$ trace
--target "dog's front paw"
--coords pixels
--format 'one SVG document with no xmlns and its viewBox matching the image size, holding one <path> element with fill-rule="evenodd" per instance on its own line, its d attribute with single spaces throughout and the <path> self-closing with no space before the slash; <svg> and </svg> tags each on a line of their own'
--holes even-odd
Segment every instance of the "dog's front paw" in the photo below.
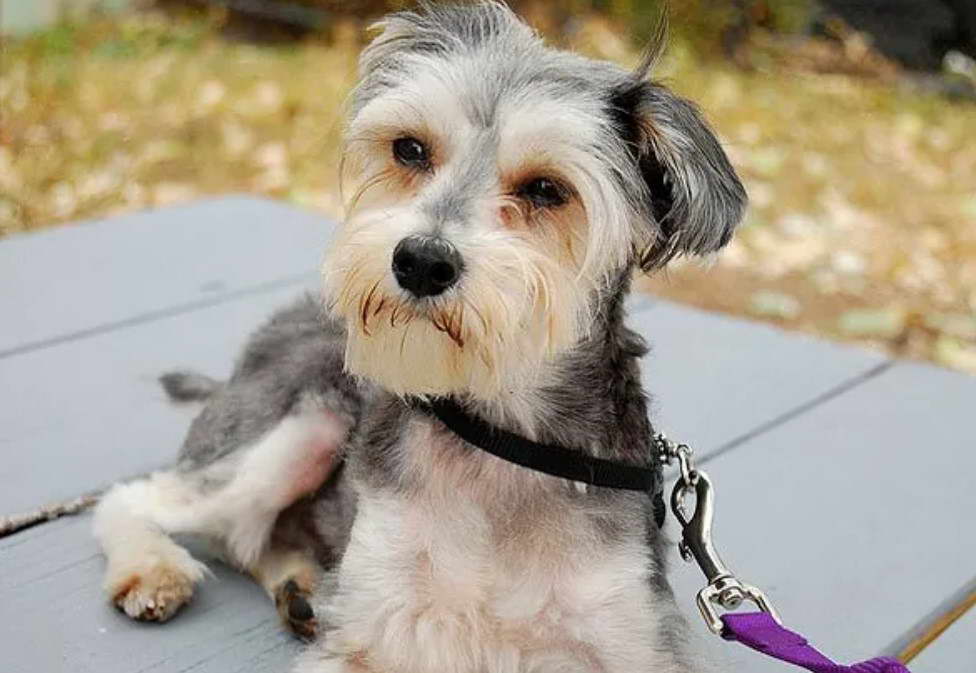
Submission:
<svg viewBox="0 0 976 673">
<path fill-rule="evenodd" d="M 131 568 L 128 573 L 115 573 L 116 579 L 106 582 L 106 587 L 115 605 L 134 620 L 163 622 L 171 618 L 192 597 L 195 584 L 201 580 L 206 572 L 205 566 L 188 555 L 178 562 L 160 557 L 144 559 L 139 568 Z"/>
</svg>

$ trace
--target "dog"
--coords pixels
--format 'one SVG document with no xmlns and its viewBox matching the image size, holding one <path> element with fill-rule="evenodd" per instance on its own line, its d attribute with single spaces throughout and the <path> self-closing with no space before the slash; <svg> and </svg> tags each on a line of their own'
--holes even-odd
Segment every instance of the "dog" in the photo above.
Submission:
<svg viewBox="0 0 976 673">
<path fill-rule="evenodd" d="M 549 47 L 505 5 L 491 1 L 452 6 L 430 4 L 388 16 L 361 57 L 359 79 L 350 101 L 343 166 L 348 211 L 324 262 L 322 298 L 306 296 L 277 313 L 252 335 L 227 382 L 188 372 L 168 373 L 161 382 L 174 400 L 204 401 L 173 468 L 110 489 L 98 504 L 93 528 L 107 559 L 105 587 L 112 602 L 134 619 L 166 621 L 188 600 L 207 569 L 169 535 L 197 534 L 216 542 L 224 558 L 264 586 L 290 630 L 311 642 L 295 664 L 295 673 L 578 673 L 688 672 L 697 670 L 666 575 L 666 547 L 649 494 L 584 484 L 513 464 L 460 439 L 427 405 L 441 399 L 493 430 L 588 457 L 652 468 L 652 432 L 638 366 L 646 344 L 625 325 L 625 302 L 634 272 L 658 270 L 675 257 L 713 254 L 729 241 L 746 205 L 745 191 L 715 136 L 694 106 L 649 78 L 663 44 L 663 30 L 635 72 Z"/>
</svg>

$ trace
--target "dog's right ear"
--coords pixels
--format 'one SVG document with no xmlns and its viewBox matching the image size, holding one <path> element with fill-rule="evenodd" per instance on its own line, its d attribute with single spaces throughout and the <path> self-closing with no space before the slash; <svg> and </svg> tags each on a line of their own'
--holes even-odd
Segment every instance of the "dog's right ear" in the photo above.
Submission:
<svg viewBox="0 0 976 673">
<path fill-rule="evenodd" d="M 682 254 L 703 255 L 714 252 L 728 243 L 744 212 L 747 201 L 746 192 L 715 135 L 693 104 L 639 74 L 611 92 L 610 107 L 615 126 L 629 149 L 640 179 L 633 195 L 647 221 L 647 228 L 638 239 L 637 262 L 644 272 L 660 268 L 673 258 Z"/>
</svg>

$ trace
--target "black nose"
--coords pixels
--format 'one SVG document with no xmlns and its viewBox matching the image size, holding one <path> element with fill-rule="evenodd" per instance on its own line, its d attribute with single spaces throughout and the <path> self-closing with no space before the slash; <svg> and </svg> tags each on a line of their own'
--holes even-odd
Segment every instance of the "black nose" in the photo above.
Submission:
<svg viewBox="0 0 976 673">
<path fill-rule="evenodd" d="M 459 277 L 463 268 L 461 256 L 449 242 L 441 238 L 426 236 L 411 236 L 400 241 L 393 252 L 392 271 L 400 286 L 419 298 L 438 295 L 454 285 Z"/>
</svg>

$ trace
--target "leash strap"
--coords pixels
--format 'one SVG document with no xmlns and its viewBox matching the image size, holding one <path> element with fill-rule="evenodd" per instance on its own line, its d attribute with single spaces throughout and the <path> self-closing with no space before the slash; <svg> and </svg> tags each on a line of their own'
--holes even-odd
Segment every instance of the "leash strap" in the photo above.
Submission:
<svg viewBox="0 0 976 673">
<path fill-rule="evenodd" d="M 727 640 L 739 642 L 752 649 L 766 655 L 802 668 L 813 673 L 911 673 L 904 665 L 891 657 L 881 657 L 872 659 L 849 666 L 838 664 L 830 660 L 810 645 L 804 637 L 783 627 L 767 612 L 725 614 L 721 617 L 724 627 L 721 636 Z"/>
<path fill-rule="evenodd" d="M 848 666 L 835 663 L 813 648 L 804 637 L 783 627 L 777 613 L 761 590 L 739 580 L 719 556 L 711 539 L 712 523 L 714 511 L 714 490 L 707 474 L 695 468 L 691 458 L 691 450 L 686 446 L 680 445 L 670 448 L 665 440 L 666 456 L 678 460 L 680 471 L 671 499 L 672 510 L 681 527 L 682 537 L 679 547 L 683 559 L 696 562 L 709 582 L 697 595 L 697 604 L 705 622 L 713 632 L 730 641 L 737 641 L 762 654 L 800 667 L 812 673 L 910 673 L 905 666 L 893 658 L 879 657 Z M 759 612 L 718 614 L 718 608 L 735 611 L 746 600 L 759 607 Z M 687 500 L 694 493 L 694 506 L 690 509 Z"/>
</svg>

